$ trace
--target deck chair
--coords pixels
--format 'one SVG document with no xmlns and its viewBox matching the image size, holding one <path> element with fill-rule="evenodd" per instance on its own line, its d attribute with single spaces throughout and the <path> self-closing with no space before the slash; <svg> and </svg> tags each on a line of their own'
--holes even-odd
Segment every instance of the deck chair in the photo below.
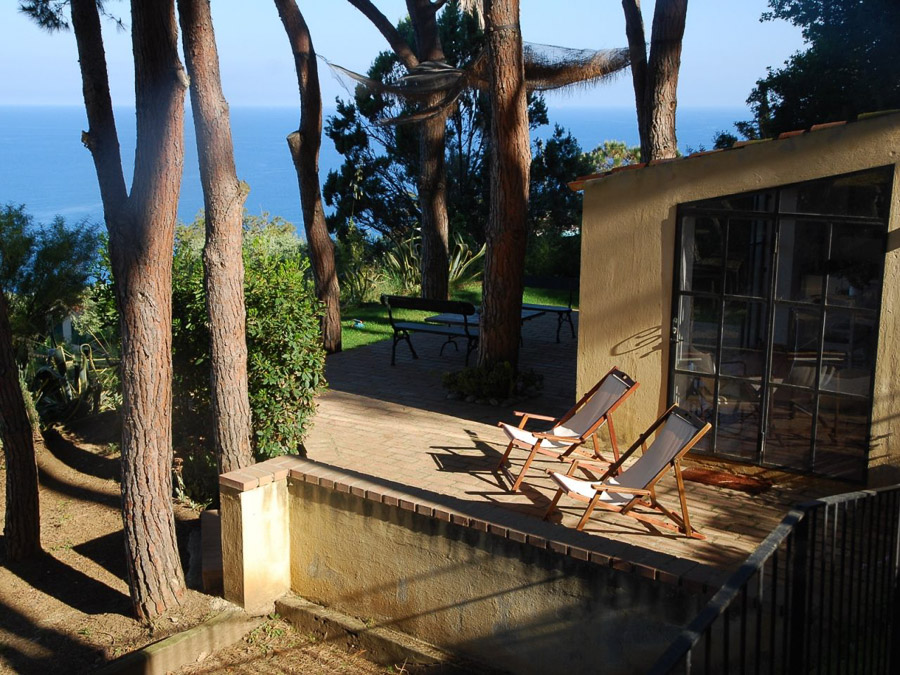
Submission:
<svg viewBox="0 0 900 675">
<path fill-rule="evenodd" d="M 600 381 L 577 402 L 573 408 L 560 418 L 516 411 L 516 415 L 522 418 L 518 427 L 502 422 L 498 423 L 510 440 L 496 470 L 501 470 L 507 462 L 513 448 L 519 448 L 529 453 L 512 486 L 513 492 L 518 490 L 526 473 L 537 454 L 553 457 L 562 461 L 571 461 L 571 455 L 576 452 L 596 460 L 603 460 L 600 451 L 598 437 L 599 428 L 606 424 L 615 461 L 619 460 L 619 451 L 611 415 L 637 387 L 638 383 L 614 366 Z M 547 432 L 534 432 L 526 430 L 526 425 L 533 419 L 551 423 L 552 427 Z M 593 442 L 593 453 L 584 453 L 580 447 L 591 438 Z"/>
<path fill-rule="evenodd" d="M 548 518 L 555 509 L 563 494 L 589 504 L 575 529 L 582 530 L 595 508 L 601 508 L 635 518 L 654 532 L 659 528 L 676 531 L 688 537 L 700 539 L 706 538 L 692 528 L 690 523 L 680 465 L 683 457 L 712 427 L 677 406 L 672 406 L 627 450 L 617 462 L 605 470 L 598 480 L 585 480 L 575 477 L 574 472 L 580 469 L 597 469 L 587 461 L 575 460 L 566 474 L 550 471 L 550 476 L 559 487 L 544 517 Z M 680 516 L 657 501 L 655 489 L 657 483 L 670 469 L 674 470 L 681 506 Z M 640 447 L 643 454 L 619 475 L 615 474 Z M 636 510 L 638 508 L 661 512 L 670 522 Z M 648 448 L 646 442 L 655 431 L 659 431 Z"/>
</svg>

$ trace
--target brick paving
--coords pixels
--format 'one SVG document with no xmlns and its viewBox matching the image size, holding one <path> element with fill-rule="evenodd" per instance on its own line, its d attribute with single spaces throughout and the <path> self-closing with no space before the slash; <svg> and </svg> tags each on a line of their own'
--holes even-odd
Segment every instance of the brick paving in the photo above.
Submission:
<svg viewBox="0 0 900 675">
<path fill-rule="evenodd" d="M 555 491 L 543 468 L 562 466 L 549 458 L 535 461 L 519 493 L 509 493 L 510 478 L 494 469 L 505 448 L 504 433 L 496 426 L 497 420 L 514 421 L 515 408 L 561 416 L 575 401 L 576 343 L 564 329 L 559 345 L 555 341 L 556 317 L 548 314 L 525 324 L 520 366 L 544 375 L 544 387 L 538 397 L 512 405 L 488 405 L 448 399 L 441 385 L 442 373 L 463 368 L 465 352 L 448 347 L 439 355 L 443 337 L 415 334 L 412 338 L 420 359 L 413 360 L 405 344 L 398 345 L 397 366 L 390 367 L 390 340 L 327 357 L 326 370 L 330 390 L 320 398 L 314 426 L 306 441 L 309 459 L 400 485 L 419 494 L 431 493 L 438 504 L 441 497 L 491 520 L 490 513 L 502 513 L 504 522 L 514 515 L 526 530 L 537 525 Z M 719 584 L 780 521 L 792 505 L 808 499 L 851 490 L 853 486 L 751 467 L 742 470 L 773 482 L 773 488 L 755 498 L 739 491 L 686 481 L 687 496 L 692 524 L 708 538 L 702 541 L 651 532 L 632 519 L 598 511 L 584 529 L 591 537 L 577 536 L 572 527 L 578 518 L 578 505 L 564 498 L 560 512 L 562 524 L 547 529 L 558 542 L 576 541 L 602 554 L 626 557 L 638 565 L 647 563 L 664 572 L 683 577 L 687 570 L 710 589 Z M 668 475 L 658 486 L 662 503 L 678 507 L 674 478 Z M 516 473 L 525 457 L 514 450 L 511 460 Z M 695 457 L 690 464 L 717 468 L 711 462 Z M 620 438 L 620 445 L 626 448 L 632 439 Z"/>
</svg>

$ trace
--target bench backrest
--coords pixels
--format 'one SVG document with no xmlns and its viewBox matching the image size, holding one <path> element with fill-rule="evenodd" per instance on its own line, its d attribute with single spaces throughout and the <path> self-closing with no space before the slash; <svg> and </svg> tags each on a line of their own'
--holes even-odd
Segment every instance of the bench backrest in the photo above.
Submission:
<svg viewBox="0 0 900 675">
<path fill-rule="evenodd" d="M 472 303 L 461 301 L 427 299 L 415 297 L 391 295 L 381 295 L 381 302 L 388 308 L 389 319 L 393 324 L 392 309 L 405 309 L 432 312 L 441 314 L 446 313 L 459 314 L 465 316 L 470 316 L 476 313 L 476 309 Z"/>
</svg>

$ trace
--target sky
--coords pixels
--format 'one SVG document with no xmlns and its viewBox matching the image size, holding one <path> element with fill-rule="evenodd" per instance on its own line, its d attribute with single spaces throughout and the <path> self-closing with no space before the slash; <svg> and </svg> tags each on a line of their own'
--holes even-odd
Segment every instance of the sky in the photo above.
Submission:
<svg viewBox="0 0 900 675">
<path fill-rule="evenodd" d="M 691 0 L 688 7 L 678 94 L 679 107 L 741 107 L 767 66 L 779 66 L 803 44 L 798 29 L 782 21 L 760 23 L 759 17 L 767 8 L 767 0 Z M 266 0 L 211 0 L 225 94 L 231 106 L 297 106 L 299 101 L 291 51 L 273 3 Z M 17 11 L 18 1 L 5 0 L 0 6 L 0 105 L 82 105 L 81 88 L 74 37 L 70 32 L 47 34 Z M 627 46 L 620 0 L 521 0 L 521 26 L 525 41 L 566 47 L 598 49 Z M 350 4 L 339 0 L 299 0 L 319 55 L 357 72 L 364 72 L 376 54 L 388 47 L 377 29 Z M 635 105 L 630 76 L 626 73 L 606 84 L 547 95 L 550 107 L 623 107 Z M 133 69 L 129 34 L 106 22 L 104 34 L 114 105 L 133 105 Z M 320 75 L 325 105 L 346 94 L 342 84 L 325 68 Z M 394 22 L 407 14 L 405 0 L 374 0 L 383 13 Z M 107 9 L 127 20 L 128 3 L 123 0 L 107 0 Z M 643 9 L 648 37 L 652 20 L 653 0 L 645 0 Z"/>
</svg>

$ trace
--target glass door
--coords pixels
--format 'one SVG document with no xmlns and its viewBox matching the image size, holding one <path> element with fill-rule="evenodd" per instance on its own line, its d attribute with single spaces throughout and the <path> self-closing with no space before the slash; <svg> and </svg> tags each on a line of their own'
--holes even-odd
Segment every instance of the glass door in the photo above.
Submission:
<svg viewBox="0 0 900 675">
<path fill-rule="evenodd" d="M 670 369 L 670 398 L 714 425 L 700 450 L 738 460 L 860 480 L 864 478 L 875 359 L 891 170 L 879 170 L 681 206 L 680 210 Z"/>
</svg>

